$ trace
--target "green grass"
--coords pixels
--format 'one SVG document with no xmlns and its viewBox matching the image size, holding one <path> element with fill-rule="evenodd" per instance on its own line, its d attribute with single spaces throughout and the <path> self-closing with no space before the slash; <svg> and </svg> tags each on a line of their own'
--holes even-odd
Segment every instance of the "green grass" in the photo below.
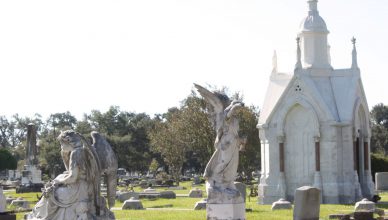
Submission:
<svg viewBox="0 0 388 220">
<path fill-rule="evenodd" d="M 196 202 L 202 199 L 199 198 L 178 197 L 175 199 L 142 199 L 143 208 L 161 207 L 162 206 L 172 205 L 172 207 L 163 209 L 149 210 L 114 210 L 116 219 L 139 220 L 182 220 L 180 219 L 191 220 L 206 219 L 206 211 L 202 210 L 198 211 L 190 210 L 179 210 L 182 209 L 193 209 Z M 257 198 L 247 198 L 246 207 L 252 209 L 252 212 L 246 212 L 246 220 L 257 220 L 261 219 L 270 220 L 287 220 L 292 219 L 293 210 L 285 210 L 271 211 L 271 205 L 257 205 Z M 337 214 L 341 213 L 346 214 L 351 213 L 354 209 L 354 205 L 330 205 L 324 204 L 320 206 L 320 220 L 328 220 L 328 216 L 331 214 Z M 5 196 L 22 197 L 34 204 L 38 201 L 36 196 L 40 193 L 29 193 L 17 194 L 14 192 L 5 192 Z M 184 190 L 174 190 L 176 194 L 187 194 L 192 189 L 191 182 L 185 182 L 180 185 L 187 188 Z M 380 193 L 383 201 L 388 201 L 388 192 Z M 19 220 L 23 219 L 24 213 L 17 213 L 17 219 Z M 122 206 L 122 202 L 116 201 L 115 207 L 118 208 Z M 205 191 L 205 185 L 192 187 L 194 188 L 199 188 Z M 388 209 L 388 206 L 379 205 L 379 208 Z M 138 192 L 144 190 L 136 187 L 133 189 Z M 157 188 L 158 191 L 167 190 L 164 188 Z"/>
</svg>

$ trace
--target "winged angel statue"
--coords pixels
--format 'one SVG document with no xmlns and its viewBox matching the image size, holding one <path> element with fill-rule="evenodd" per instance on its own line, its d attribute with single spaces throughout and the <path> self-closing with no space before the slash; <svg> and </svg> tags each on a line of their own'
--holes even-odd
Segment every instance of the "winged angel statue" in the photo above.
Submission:
<svg viewBox="0 0 388 220">
<path fill-rule="evenodd" d="M 101 196 L 100 190 L 101 178 L 104 175 L 107 185 L 108 204 L 110 209 L 114 205 L 115 199 L 117 179 L 117 159 L 111 147 L 103 137 L 98 132 L 92 132 L 91 134 L 93 141 L 92 145 L 80 134 L 72 130 L 61 132 L 58 138 L 61 145 L 61 153 L 64 164 L 66 168 L 65 172 L 59 175 L 52 181 L 47 184 L 43 190 L 43 196 L 30 213 L 26 216 L 28 220 L 108 220 L 115 219 L 114 215 L 106 206 L 105 198 Z"/>
<path fill-rule="evenodd" d="M 200 85 L 194 84 L 198 91 L 208 104 L 211 118 L 216 131 L 215 150 L 205 169 L 204 176 L 207 181 L 206 189 L 208 194 L 208 203 L 226 203 L 234 201 L 238 198 L 242 199 L 234 184 L 235 178 L 236 180 L 239 157 L 239 151 L 240 147 L 243 143 L 243 138 L 240 138 L 238 133 L 239 127 L 239 121 L 236 117 L 235 113 L 238 108 L 244 106 L 243 102 L 236 100 L 230 101 L 226 95 L 216 92 L 211 92 Z"/>
</svg>

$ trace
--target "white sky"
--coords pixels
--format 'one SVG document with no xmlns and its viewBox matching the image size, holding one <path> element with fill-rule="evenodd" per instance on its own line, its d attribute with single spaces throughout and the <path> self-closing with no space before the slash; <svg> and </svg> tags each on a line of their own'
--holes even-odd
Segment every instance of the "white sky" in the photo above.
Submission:
<svg viewBox="0 0 388 220">
<path fill-rule="evenodd" d="M 295 62 L 295 39 L 300 21 L 308 14 L 306 0 L 169 0 L 83 1 L 79 0 L 56 1 L 52 0 L 42 1 L 0 1 L 0 115 L 10 116 L 17 113 L 27 117 L 39 112 L 45 117 L 52 113 L 69 111 L 79 118 L 93 109 L 105 111 L 112 105 L 118 105 L 124 111 L 145 112 L 150 114 L 166 112 L 169 107 L 178 106 L 180 101 L 189 95 L 194 82 L 204 85 L 225 86 L 243 93 L 246 104 L 261 107 L 271 71 L 273 50 L 277 50 L 279 71 L 291 72 Z M 319 0 L 318 8 L 328 27 L 333 68 L 348 68 L 351 64 L 351 38 L 353 34 L 357 39 L 358 61 L 370 108 L 380 102 L 388 104 L 387 54 L 388 50 L 388 0 Z"/>
</svg>

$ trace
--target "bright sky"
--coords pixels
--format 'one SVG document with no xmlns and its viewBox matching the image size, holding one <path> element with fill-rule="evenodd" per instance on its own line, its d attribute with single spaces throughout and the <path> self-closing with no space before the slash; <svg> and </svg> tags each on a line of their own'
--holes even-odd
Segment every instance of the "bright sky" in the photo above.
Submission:
<svg viewBox="0 0 388 220">
<path fill-rule="evenodd" d="M 124 111 L 145 112 L 150 114 L 166 112 L 169 107 L 178 106 L 181 100 L 189 95 L 194 83 L 221 87 L 226 86 L 232 91 L 242 91 L 247 105 L 262 106 L 272 64 L 272 51 L 277 50 L 279 71 L 291 73 L 295 62 L 295 40 L 300 21 L 307 15 L 307 4 L 305 0 L 166 0 L 84 1 L 80 0 L 56 1 L 51 0 L 41 1 L 0 1 L 0 115 L 10 116 L 17 113 L 27 117 L 39 112 L 45 117 L 52 113 L 69 111 L 79 118 L 93 109 L 105 111 L 112 105 L 118 105 Z M 381 102 L 388 105 L 388 74 L 387 70 L 388 36 L 388 0 L 319 0 L 318 8 L 328 27 L 333 68 L 348 68 L 351 64 L 351 36 L 357 37 L 358 59 L 369 107 Z"/>
</svg>

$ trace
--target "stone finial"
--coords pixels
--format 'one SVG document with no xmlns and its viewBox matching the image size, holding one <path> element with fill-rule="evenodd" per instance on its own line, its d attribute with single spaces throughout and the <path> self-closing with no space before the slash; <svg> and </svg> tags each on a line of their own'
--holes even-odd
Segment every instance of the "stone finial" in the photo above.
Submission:
<svg viewBox="0 0 388 220">
<path fill-rule="evenodd" d="M 277 54 L 275 49 L 273 54 L 272 61 L 272 73 L 277 73 L 278 68 L 277 67 Z"/>
<path fill-rule="evenodd" d="M 299 35 L 296 39 L 297 45 L 297 60 L 295 65 L 295 69 L 299 69 L 302 68 L 301 61 L 301 54 L 300 43 L 300 39 Z"/>
<path fill-rule="evenodd" d="M 318 0 L 308 0 L 308 3 L 309 11 L 317 11 L 317 4 Z"/>
<path fill-rule="evenodd" d="M 352 37 L 351 41 L 353 45 L 352 56 L 352 64 L 351 68 L 353 69 L 357 69 L 358 67 L 357 58 L 356 43 L 356 38 L 354 37 Z"/>
</svg>

